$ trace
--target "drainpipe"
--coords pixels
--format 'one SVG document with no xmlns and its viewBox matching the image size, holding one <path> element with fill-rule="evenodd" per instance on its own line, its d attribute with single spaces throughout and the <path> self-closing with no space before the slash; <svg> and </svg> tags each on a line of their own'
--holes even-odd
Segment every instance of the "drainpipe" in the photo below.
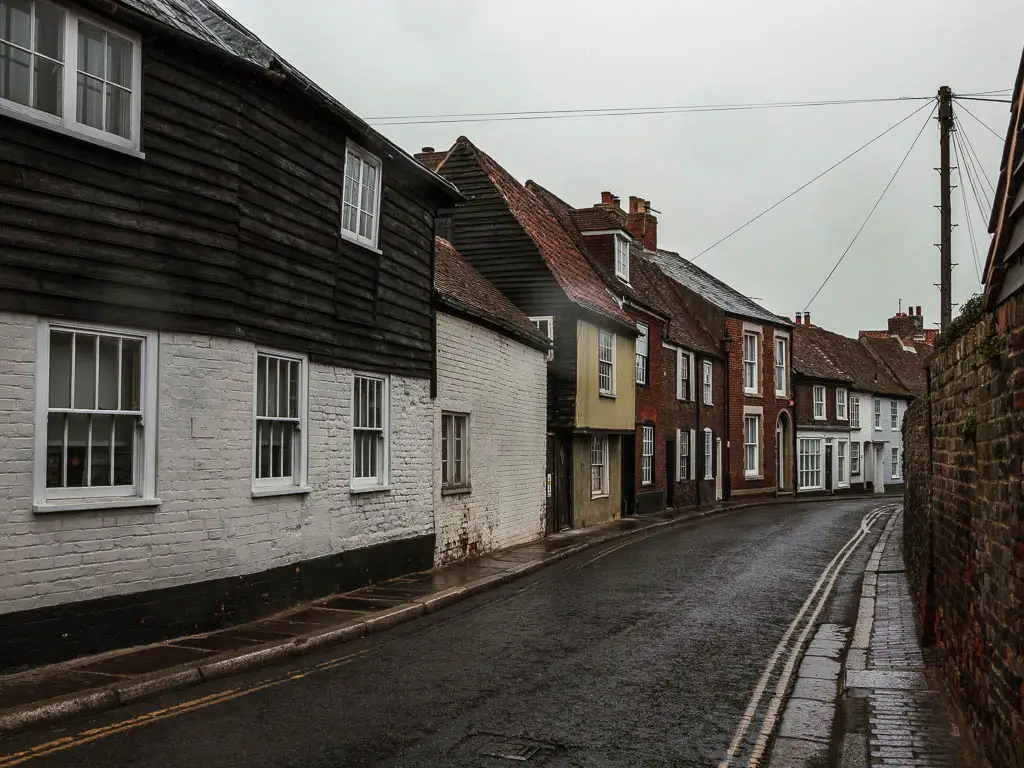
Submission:
<svg viewBox="0 0 1024 768">
<path fill-rule="evenodd" d="M 731 422 L 731 413 L 730 409 L 731 393 L 730 371 L 731 367 L 731 349 L 733 341 L 727 330 L 723 343 L 725 354 L 725 393 L 726 397 L 725 408 L 726 413 L 725 420 L 725 464 L 729 469 L 724 476 L 723 493 L 724 500 L 731 500 L 731 434 L 730 430 Z"/>
<path fill-rule="evenodd" d="M 790 380 L 792 395 L 791 399 L 793 403 L 790 419 L 792 432 L 792 444 L 793 448 L 792 459 L 792 478 L 793 482 L 794 498 L 798 496 L 799 492 L 798 479 L 799 481 L 798 466 L 798 456 L 797 419 L 797 390 L 793 381 L 792 372 L 792 367 L 790 367 L 791 375 Z"/>
<path fill-rule="evenodd" d="M 695 408 L 696 412 L 696 436 L 703 448 L 704 443 L 701 428 L 701 401 L 699 397 L 694 397 Z M 697 381 L 701 383 L 701 387 L 693 386 L 693 392 L 695 396 L 698 391 L 703 392 L 703 375 L 702 360 L 700 366 L 696 365 L 695 359 L 694 372 L 695 385 Z M 696 481 L 696 498 L 697 506 L 701 505 L 701 484 L 704 473 L 699 471 Z M 691 451 L 695 450 L 696 446 L 691 446 Z M 696 375 L 699 369 L 700 375 Z"/>
</svg>

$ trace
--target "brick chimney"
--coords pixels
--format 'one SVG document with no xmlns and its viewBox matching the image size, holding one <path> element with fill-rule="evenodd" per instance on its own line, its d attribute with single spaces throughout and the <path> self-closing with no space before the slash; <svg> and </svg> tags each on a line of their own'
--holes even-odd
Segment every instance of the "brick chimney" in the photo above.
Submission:
<svg viewBox="0 0 1024 768">
<path fill-rule="evenodd" d="M 923 317 L 920 306 L 909 306 L 907 313 L 899 312 L 888 320 L 888 331 L 890 336 L 897 336 L 903 339 L 911 339 L 924 333 Z"/>
<path fill-rule="evenodd" d="M 627 220 L 627 230 L 642 243 L 643 247 L 647 250 L 653 251 L 657 250 L 657 218 L 651 213 L 650 201 L 634 196 L 629 197 L 629 208 Z"/>
<path fill-rule="evenodd" d="M 609 191 L 602 191 L 600 206 L 605 206 L 615 208 L 621 210 L 620 198 Z"/>
<path fill-rule="evenodd" d="M 803 316 L 803 324 L 809 326 L 811 325 L 811 316 L 810 312 L 805 312 Z"/>
<path fill-rule="evenodd" d="M 796 325 L 800 325 L 802 322 L 802 312 L 798 311 L 797 311 L 794 316 Z"/>
</svg>

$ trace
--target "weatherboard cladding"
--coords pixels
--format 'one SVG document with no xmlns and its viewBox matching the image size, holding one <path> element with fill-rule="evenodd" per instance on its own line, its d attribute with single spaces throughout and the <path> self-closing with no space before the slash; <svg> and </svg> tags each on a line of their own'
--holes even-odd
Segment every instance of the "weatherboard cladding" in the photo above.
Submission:
<svg viewBox="0 0 1024 768">
<path fill-rule="evenodd" d="M 755 302 L 674 252 L 659 249 L 655 252 L 645 252 L 667 275 L 727 313 L 780 326 L 792 325 L 788 321 L 762 307 Z"/>
</svg>

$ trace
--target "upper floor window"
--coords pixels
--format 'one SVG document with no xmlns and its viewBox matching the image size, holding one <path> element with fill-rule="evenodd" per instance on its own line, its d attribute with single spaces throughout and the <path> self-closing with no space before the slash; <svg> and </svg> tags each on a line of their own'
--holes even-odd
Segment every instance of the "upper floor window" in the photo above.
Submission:
<svg viewBox="0 0 1024 768">
<path fill-rule="evenodd" d="M 355 374 L 353 394 L 352 489 L 371 489 L 386 486 L 388 481 L 389 437 L 389 383 L 387 377 Z"/>
<path fill-rule="evenodd" d="M 649 377 L 649 329 L 647 325 L 642 323 L 637 323 L 637 329 L 639 334 L 636 340 L 635 380 L 636 384 L 647 385 Z"/>
<path fill-rule="evenodd" d="M 41 0 L 0 0 L 0 110 L 14 116 L 103 143 L 137 150 L 140 144 L 141 82 L 141 46 L 139 37 L 69 9 Z"/>
<path fill-rule="evenodd" d="M 856 395 L 850 395 L 850 424 L 851 428 L 858 429 L 860 428 L 860 398 Z"/>
<path fill-rule="evenodd" d="M 678 399 L 683 400 L 691 400 L 691 356 L 689 353 L 680 351 L 677 359 L 679 380 L 678 395 Z"/>
<path fill-rule="evenodd" d="M 895 399 L 890 402 L 890 414 L 891 430 L 899 430 L 898 402 Z"/>
<path fill-rule="evenodd" d="M 379 206 L 381 191 L 380 160 L 357 145 L 348 142 L 346 150 L 345 173 L 342 207 L 342 236 L 373 248 L 377 248 L 379 227 Z"/>
<path fill-rule="evenodd" d="M 842 388 L 836 388 L 836 415 L 837 419 L 844 420 L 848 419 L 847 408 L 847 390 Z"/>
<path fill-rule="evenodd" d="M 881 400 L 875 397 L 874 402 L 874 429 L 881 429 Z"/>
<path fill-rule="evenodd" d="M 547 336 L 547 338 L 553 342 L 553 316 L 538 316 L 529 318 L 530 322 L 540 331 Z M 553 360 L 553 349 L 549 349 L 547 353 L 547 361 Z"/>
<path fill-rule="evenodd" d="M 654 479 L 654 460 L 655 430 L 654 426 L 646 425 L 642 427 L 642 459 L 641 463 L 642 477 L 642 484 L 647 485 L 652 484 Z"/>
<path fill-rule="evenodd" d="M 305 457 L 302 448 L 302 428 L 305 417 L 305 359 L 300 357 L 272 352 L 258 352 L 256 359 L 256 380 L 254 438 L 254 492 L 271 487 L 287 488 L 304 484 Z"/>
<path fill-rule="evenodd" d="M 616 276 L 629 283 L 629 269 L 630 265 L 629 258 L 629 242 L 627 238 L 621 235 L 615 235 L 615 272 Z"/>
<path fill-rule="evenodd" d="M 744 392 L 751 394 L 759 394 L 759 349 L 760 335 L 752 332 L 744 332 L 743 337 L 744 367 Z"/>
<path fill-rule="evenodd" d="M 713 373 L 712 361 L 705 360 L 703 363 L 703 401 L 705 405 L 712 405 L 713 395 L 712 377 Z"/>
<path fill-rule="evenodd" d="M 615 390 L 615 334 L 599 329 L 598 372 L 599 393 L 605 395 L 613 395 Z"/>
<path fill-rule="evenodd" d="M 44 323 L 40 328 L 37 404 L 35 494 L 38 508 L 80 504 L 101 499 L 151 499 L 155 493 L 156 334 Z"/>
<path fill-rule="evenodd" d="M 784 337 L 776 337 L 775 342 L 775 391 L 777 396 L 785 396 L 787 392 L 787 377 L 786 372 L 787 350 L 788 340 Z"/>
<path fill-rule="evenodd" d="M 817 420 L 824 420 L 826 411 L 825 398 L 825 387 L 820 385 L 813 386 L 813 418 Z"/>
</svg>

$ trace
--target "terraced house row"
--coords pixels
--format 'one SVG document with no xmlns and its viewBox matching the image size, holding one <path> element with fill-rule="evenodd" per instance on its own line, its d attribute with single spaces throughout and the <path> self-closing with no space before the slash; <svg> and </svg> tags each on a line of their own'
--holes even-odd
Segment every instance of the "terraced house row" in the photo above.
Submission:
<svg viewBox="0 0 1024 768">
<path fill-rule="evenodd" d="M 577 207 L 532 180 L 522 184 L 464 136 L 444 151 L 408 155 L 290 65 L 214 4 L 200 0 L 0 0 L 0 597 L 0 657 L 6 670 L 228 625 L 303 600 L 617 517 L 738 497 L 882 487 L 898 479 L 897 431 L 870 429 L 871 410 L 892 402 L 898 419 L 911 392 L 902 372 L 885 367 L 887 337 L 836 346 L 817 342 L 817 329 L 772 313 L 658 243 L 658 221 L 646 199 L 601 193 L 598 202 Z M 855 436 L 851 410 L 859 401 L 862 427 Z"/>
</svg>

